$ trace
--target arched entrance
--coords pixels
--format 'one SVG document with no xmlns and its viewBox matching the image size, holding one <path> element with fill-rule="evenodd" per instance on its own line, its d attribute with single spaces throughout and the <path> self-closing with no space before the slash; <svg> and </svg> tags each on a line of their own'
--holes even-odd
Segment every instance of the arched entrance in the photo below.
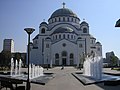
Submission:
<svg viewBox="0 0 120 90">
<path fill-rule="evenodd" d="M 67 65 L 67 53 L 68 52 L 64 51 L 62 53 L 62 65 Z"/>
</svg>

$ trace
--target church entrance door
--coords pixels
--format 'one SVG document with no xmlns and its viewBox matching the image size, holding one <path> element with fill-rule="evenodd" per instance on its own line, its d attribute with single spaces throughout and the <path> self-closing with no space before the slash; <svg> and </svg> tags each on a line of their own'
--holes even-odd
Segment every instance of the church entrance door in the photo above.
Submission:
<svg viewBox="0 0 120 90">
<path fill-rule="evenodd" d="M 66 63 L 66 58 L 62 58 L 62 65 L 64 65 L 65 67 Z"/>
<path fill-rule="evenodd" d="M 62 63 L 61 64 L 65 66 L 66 64 L 67 66 L 67 52 L 66 51 L 62 51 Z"/>
</svg>

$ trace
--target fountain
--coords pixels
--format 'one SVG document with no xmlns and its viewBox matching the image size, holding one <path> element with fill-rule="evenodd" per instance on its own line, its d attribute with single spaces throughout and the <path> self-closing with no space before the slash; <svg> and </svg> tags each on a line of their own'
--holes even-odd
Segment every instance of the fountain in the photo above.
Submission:
<svg viewBox="0 0 120 90">
<path fill-rule="evenodd" d="M 104 82 L 105 85 L 106 81 L 108 85 L 108 83 L 114 85 L 119 85 L 119 83 L 118 83 L 120 80 L 120 76 L 116 76 L 113 74 L 112 73 L 108 74 L 106 72 L 106 74 L 102 72 L 103 66 L 103 60 L 101 56 L 98 56 L 94 53 L 92 53 L 92 54 L 86 57 L 83 65 L 83 73 L 79 72 L 81 73 L 78 72 L 74 73 L 71 74 L 74 76 L 85 85 L 87 85 L 97 83 Z"/>
<path fill-rule="evenodd" d="M 14 65 L 14 61 L 12 57 L 11 59 L 11 75 L 10 73 L 11 77 L 13 75 Z"/>
<path fill-rule="evenodd" d="M 89 76 L 95 79 L 101 79 L 102 77 L 102 61 L 103 63 L 102 57 L 98 56 L 92 57 L 94 56 L 90 56 L 86 58 L 85 59 L 83 66 L 83 73 L 84 75 Z"/>
<path fill-rule="evenodd" d="M 42 76 L 44 76 L 43 71 L 43 67 L 37 65 L 35 66 L 34 64 L 30 64 L 29 69 L 29 78 L 31 79 L 36 78 Z"/>
</svg>

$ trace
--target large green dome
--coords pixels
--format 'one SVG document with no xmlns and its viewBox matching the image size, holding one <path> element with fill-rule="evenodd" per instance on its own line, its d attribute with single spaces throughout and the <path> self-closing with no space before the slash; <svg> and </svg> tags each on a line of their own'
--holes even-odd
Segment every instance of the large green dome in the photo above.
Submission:
<svg viewBox="0 0 120 90">
<path fill-rule="evenodd" d="M 59 9 L 54 12 L 53 13 L 50 18 L 52 18 L 60 16 L 68 16 L 77 17 L 77 15 L 71 10 L 67 8 L 63 8 Z"/>
</svg>

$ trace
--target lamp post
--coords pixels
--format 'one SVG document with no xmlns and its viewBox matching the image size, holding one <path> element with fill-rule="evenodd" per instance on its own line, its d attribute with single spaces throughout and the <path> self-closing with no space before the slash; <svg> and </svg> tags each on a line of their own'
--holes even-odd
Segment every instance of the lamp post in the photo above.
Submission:
<svg viewBox="0 0 120 90">
<path fill-rule="evenodd" d="M 120 27 L 120 19 L 116 21 L 115 27 Z M 118 61 L 118 67 L 119 65 L 119 59 Z"/>
<path fill-rule="evenodd" d="M 32 28 L 25 28 L 24 30 L 27 32 L 28 36 L 28 49 L 27 54 L 28 52 L 27 56 L 28 62 L 28 76 L 26 86 L 26 90 L 30 90 L 30 86 L 29 73 L 29 69 L 30 57 L 30 36 L 33 32 L 34 31 L 36 30 Z"/>
<path fill-rule="evenodd" d="M 120 27 L 120 19 L 116 22 L 115 27 Z"/>
</svg>

